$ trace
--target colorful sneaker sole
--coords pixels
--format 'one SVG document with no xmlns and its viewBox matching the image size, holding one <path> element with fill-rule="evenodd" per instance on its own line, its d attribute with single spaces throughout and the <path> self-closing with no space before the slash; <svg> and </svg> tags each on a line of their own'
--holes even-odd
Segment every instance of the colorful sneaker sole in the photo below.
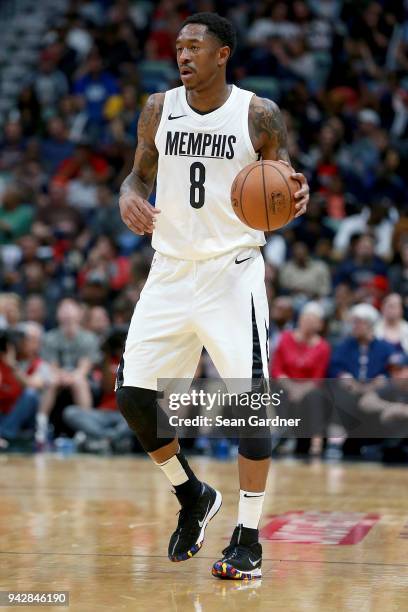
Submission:
<svg viewBox="0 0 408 612">
<path fill-rule="evenodd" d="M 238 570 L 228 563 L 219 561 L 214 564 L 212 568 L 212 575 L 216 577 L 221 579 L 238 580 L 251 580 L 258 579 L 262 578 L 262 573 L 260 568 L 255 569 L 249 572 L 243 572 Z"/>
</svg>

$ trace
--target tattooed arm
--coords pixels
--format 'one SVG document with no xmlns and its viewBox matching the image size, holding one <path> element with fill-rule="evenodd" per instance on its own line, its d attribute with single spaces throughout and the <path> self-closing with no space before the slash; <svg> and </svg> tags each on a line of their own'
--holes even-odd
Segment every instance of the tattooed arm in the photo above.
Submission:
<svg viewBox="0 0 408 612">
<path fill-rule="evenodd" d="M 150 233 L 154 230 L 155 216 L 161 211 L 151 206 L 147 199 L 152 191 L 157 172 L 158 153 L 154 140 L 161 117 L 164 100 L 164 94 L 153 94 L 148 99 L 146 104 L 141 113 L 138 124 L 138 143 L 135 155 L 133 169 L 121 186 L 119 203 L 122 220 L 134 233 L 142 235 L 146 232 Z"/>
<path fill-rule="evenodd" d="M 281 113 L 277 105 L 273 102 L 267 99 L 253 96 L 249 109 L 249 131 L 251 140 L 255 150 L 259 153 L 262 159 L 278 161 L 290 165 L 290 160 L 287 148 L 287 130 Z M 294 171 L 292 177 L 298 180 L 301 184 L 301 189 L 294 195 L 297 201 L 296 206 L 296 218 L 305 212 L 309 199 L 309 188 L 306 177 L 302 174 Z"/>
</svg>

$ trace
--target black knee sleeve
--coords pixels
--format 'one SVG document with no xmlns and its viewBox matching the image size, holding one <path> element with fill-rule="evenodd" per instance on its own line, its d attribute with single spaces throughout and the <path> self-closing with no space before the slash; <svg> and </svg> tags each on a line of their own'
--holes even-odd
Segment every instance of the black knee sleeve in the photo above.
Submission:
<svg viewBox="0 0 408 612">
<path fill-rule="evenodd" d="M 262 460 L 270 457 L 272 452 L 272 443 L 270 427 L 267 425 L 253 425 L 249 420 L 250 417 L 256 417 L 260 422 L 265 422 L 268 416 L 266 407 L 257 405 L 257 411 L 252 408 L 255 404 L 251 400 L 257 399 L 260 393 L 250 393 L 241 395 L 237 403 L 233 403 L 232 408 L 234 417 L 243 418 L 247 424 L 239 429 L 239 444 L 238 451 L 241 456 L 251 460 Z M 259 392 L 266 393 L 266 389 L 262 386 Z M 247 401 L 241 401 L 247 397 Z"/>
<path fill-rule="evenodd" d="M 157 403 L 157 392 L 152 390 L 135 387 L 122 386 L 116 392 L 117 403 L 120 411 L 126 420 L 129 426 L 135 434 L 146 452 L 151 453 L 168 444 L 173 441 L 176 436 L 176 430 L 169 425 L 168 418 Z M 160 433 L 160 439 L 158 436 L 158 429 Z"/>
<path fill-rule="evenodd" d="M 271 437 L 254 438 L 239 438 L 239 444 L 238 451 L 240 455 L 248 459 L 253 460 L 262 460 L 271 457 L 272 450 L 272 446 Z"/>
</svg>

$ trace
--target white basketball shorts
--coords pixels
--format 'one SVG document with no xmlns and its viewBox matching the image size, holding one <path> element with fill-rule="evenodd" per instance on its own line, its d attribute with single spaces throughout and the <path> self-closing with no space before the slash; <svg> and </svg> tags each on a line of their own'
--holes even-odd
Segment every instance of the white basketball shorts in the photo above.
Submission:
<svg viewBox="0 0 408 612">
<path fill-rule="evenodd" d="M 203 347 L 207 350 L 222 379 L 256 379 L 268 377 L 268 335 L 269 317 L 265 283 L 265 272 L 264 261 L 259 248 L 245 248 L 202 261 L 181 260 L 155 253 L 151 269 L 132 317 L 121 363 L 118 369 L 116 387 L 129 386 L 157 390 L 157 379 L 182 379 L 191 380 L 195 374 Z"/>
</svg>

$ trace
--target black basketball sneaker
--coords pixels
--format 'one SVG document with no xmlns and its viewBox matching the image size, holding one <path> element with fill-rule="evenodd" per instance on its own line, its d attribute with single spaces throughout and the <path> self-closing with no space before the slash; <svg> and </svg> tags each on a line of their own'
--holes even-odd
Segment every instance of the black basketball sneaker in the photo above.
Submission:
<svg viewBox="0 0 408 612">
<path fill-rule="evenodd" d="M 168 556 L 171 561 L 176 562 L 186 560 L 194 556 L 200 549 L 203 544 L 206 526 L 219 510 L 222 504 L 222 497 L 220 492 L 214 489 L 205 483 L 202 483 L 202 489 L 201 494 L 197 501 L 192 505 L 187 507 L 182 507 L 179 513 L 178 525 L 170 539 L 168 551 Z"/>
<path fill-rule="evenodd" d="M 246 528 L 239 524 L 234 531 L 229 546 L 222 551 L 223 558 L 214 564 L 212 570 L 212 575 L 222 579 L 247 580 L 258 579 L 262 577 L 261 567 L 262 561 L 262 547 L 258 540 L 258 530 Z"/>
</svg>

